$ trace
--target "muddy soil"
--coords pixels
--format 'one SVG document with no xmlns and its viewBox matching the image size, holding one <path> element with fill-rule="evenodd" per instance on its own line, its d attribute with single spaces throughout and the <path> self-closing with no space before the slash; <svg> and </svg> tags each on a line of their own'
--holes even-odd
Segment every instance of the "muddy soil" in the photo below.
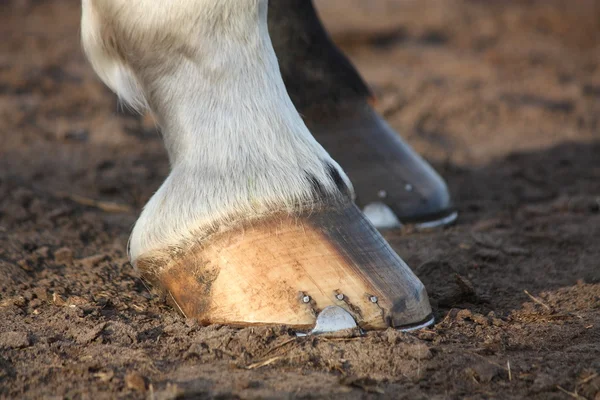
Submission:
<svg viewBox="0 0 600 400">
<path fill-rule="evenodd" d="M 127 237 L 140 209 L 168 173 L 168 162 L 152 120 L 124 111 L 87 65 L 79 46 L 79 2 L 72 0 L 33 1 L 19 0 L 0 3 L 0 378 L 0 397 L 7 398 L 428 398 L 476 398 L 600 399 L 600 1 L 537 0 L 507 1 L 463 0 L 321 1 L 323 15 L 338 42 L 343 46 L 379 97 L 378 108 L 398 131 L 445 176 L 461 215 L 456 225 L 442 231 L 422 233 L 403 231 L 386 232 L 386 237 L 427 286 L 438 322 L 429 329 L 409 334 L 388 330 L 345 339 L 295 337 L 286 327 L 234 329 L 224 326 L 203 327 L 184 318 L 148 291 L 126 259 Z"/>
</svg>

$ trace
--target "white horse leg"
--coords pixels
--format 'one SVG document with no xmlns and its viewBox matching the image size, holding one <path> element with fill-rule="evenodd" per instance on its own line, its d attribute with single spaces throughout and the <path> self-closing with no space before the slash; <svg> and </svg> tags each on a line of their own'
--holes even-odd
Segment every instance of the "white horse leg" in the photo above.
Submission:
<svg viewBox="0 0 600 400">
<path fill-rule="evenodd" d="M 327 306 L 339 306 L 366 328 L 413 325 L 429 319 L 431 311 L 423 285 L 352 204 L 352 188 L 345 174 L 309 133 L 286 92 L 267 30 L 267 0 L 178 0 L 160 2 L 152 0 L 83 0 L 82 33 L 84 49 L 98 75 L 126 102 L 137 108 L 151 108 L 160 125 L 171 164 L 171 173 L 145 207 L 131 234 L 130 259 L 146 278 L 159 285 L 187 316 L 203 321 L 235 324 L 278 323 L 307 328 L 315 323 L 315 316 Z"/>
</svg>

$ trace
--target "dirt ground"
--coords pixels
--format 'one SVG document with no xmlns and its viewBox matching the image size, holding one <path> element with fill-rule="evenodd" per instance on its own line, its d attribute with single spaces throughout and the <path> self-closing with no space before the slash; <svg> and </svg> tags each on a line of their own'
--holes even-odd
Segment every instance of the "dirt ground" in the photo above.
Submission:
<svg viewBox="0 0 600 400">
<path fill-rule="evenodd" d="M 297 338 L 284 327 L 235 329 L 223 326 L 202 327 L 184 318 L 147 291 L 124 254 L 129 232 L 142 206 L 169 171 L 166 156 L 150 118 L 140 118 L 120 109 L 113 95 L 99 82 L 83 57 L 79 43 L 79 1 L 69 0 L 0 2 L 0 398 L 407 398 L 472 398 L 600 399 L 600 1 L 538 0 L 425 0 L 367 1 L 321 0 L 323 15 L 336 40 L 343 46 L 379 97 L 379 112 L 445 176 L 461 214 L 456 226 L 431 233 L 387 232 L 386 237 L 427 286 L 438 323 L 412 335 L 389 330 L 341 340 L 315 337 Z"/>
</svg>

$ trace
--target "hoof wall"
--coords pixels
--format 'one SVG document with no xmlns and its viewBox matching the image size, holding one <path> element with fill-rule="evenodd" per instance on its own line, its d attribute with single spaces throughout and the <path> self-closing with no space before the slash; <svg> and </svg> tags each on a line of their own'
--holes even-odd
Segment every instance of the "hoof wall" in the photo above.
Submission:
<svg viewBox="0 0 600 400">
<path fill-rule="evenodd" d="M 162 288 L 167 298 L 188 318 L 194 318 L 205 324 L 217 323 L 238 326 L 263 325 L 286 325 L 296 330 L 317 334 L 359 327 L 363 330 L 412 327 L 430 319 L 431 310 L 424 286 L 353 204 L 348 204 L 344 209 L 326 209 L 303 215 L 282 215 L 220 233 L 191 248 L 165 265 L 157 266 L 156 261 L 139 259 L 135 266 L 154 284 Z"/>
</svg>

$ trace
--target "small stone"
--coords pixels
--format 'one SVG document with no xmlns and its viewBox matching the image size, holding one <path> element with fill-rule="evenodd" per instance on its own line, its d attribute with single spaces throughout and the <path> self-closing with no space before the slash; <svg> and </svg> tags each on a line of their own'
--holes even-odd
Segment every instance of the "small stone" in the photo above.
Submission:
<svg viewBox="0 0 600 400">
<path fill-rule="evenodd" d="M 115 321 L 109 323 L 103 332 L 107 335 L 107 340 L 112 344 L 118 344 L 122 346 L 129 346 L 136 341 L 137 333 L 130 325 Z"/>
<path fill-rule="evenodd" d="M 75 306 L 70 306 L 66 307 L 66 312 L 69 317 L 69 318 L 74 317 L 80 318 L 84 318 L 85 314 L 85 312 L 82 308 Z"/>
<path fill-rule="evenodd" d="M 466 309 L 461 309 L 456 315 L 456 320 L 459 320 L 472 319 L 472 313 L 470 310 Z"/>
<path fill-rule="evenodd" d="M 70 248 L 66 247 L 62 247 L 54 252 L 54 258 L 56 263 L 59 264 L 64 265 L 68 265 L 72 264 L 73 260 L 73 252 Z"/>
<path fill-rule="evenodd" d="M 44 303 L 38 298 L 34 299 L 29 302 L 29 307 L 34 309 L 39 307 Z"/>
<path fill-rule="evenodd" d="M 472 320 L 479 325 L 484 326 L 489 326 L 490 324 L 490 322 L 488 318 L 480 314 L 476 313 L 471 315 L 473 316 L 470 318 L 474 319 Z"/>
<path fill-rule="evenodd" d="M 48 299 L 46 288 L 42 287 L 38 287 L 33 289 L 33 292 L 37 298 L 41 301 L 47 301 Z"/>
<path fill-rule="evenodd" d="M 145 378 L 137 372 L 128 372 L 125 377 L 125 382 L 128 389 L 130 389 L 141 392 L 146 392 L 146 385 Z"/>
<path fill-rule="evenodd" d="M 112 370 L 108 370 L 106 371 L 100 371 L 94 374 L 94 376 L 102 382 L 109 382 L 114 376 L 114 371 Z"/>
<path fill-rule="evenodd" d="M 194 328 L 199 326 L 197 320 L 192 318 L 187 318 L 184 323 L 189 328 Z M 145 311 L 146 310 L 142 308 L 144 307 L 139 307 L 141 308 Z M 137 308 L 136 311 L 139 311 Z M 142 311 L 141 311 L 139 312 L 144 312 Z"/>
<path fill-rule="evenodd" d="M 55 292 L 55 293 L 52 294 L 52 300 L 55 305 L 59 306 L 63 306 L 66 304 L 64 299 L 60 295 Z"/>
<path fill-rule="evenodd" d="M 0 307 L 7 307 L 11 306 L 22 307 L 26 305 L 27 301 L 24 296 L 14 296 L 16 297 L 11 297 L 4 300 L 0 302 Z"/>
<path fill-rule="evenodd" d="M 78 296 L 71 296 L 67 298 L 66 303 L 67 305 L 72 306 L 83 306 L 88 304 L 89 303 L 85 298 Z"/>
<path fill-rule="evenodd" d="M 87 344 L 95 340 L 99 336 L 100 336 L 105 327 L 106 327 L 107 323 L 101 323 L 92 328 L 80 333 L 76 337 L 76 342 L 80 344 Z"/>
<path fill-rule="evenodd" d="M 21 348 L 30 347 L 31 343 L 27 333 L 23 332 L 11 331 L 13 332 L 7 332 L 0 334 L 0 348 L 8 348 L 12 349 L 17 348 Z"/>
<path fill-rule="evenodd" d="M 97 254 L 92 256 L 91 256 L 80 259 L 79 262 L 84 266 L 90 268 L 94 267 L 107 258 L 107 254 Z"/>
<path fill-rule="evenodd" d="M 34 254 L 43 258 L 48 258 L 49 254 L 49 249 L 47 246 L 43 246 L 35 250 Z"/>
<path fill-rule="evenodd" d="M 489 322 L 494 326 L 501 326 L 505 324 L 503 320 L 497 317 L 495 313 L 492 311 L 490 311 L 487 316 Z"/>
<path fill-rule="evenodd" d="M 19 265 L 19 267 L 25 271 L 29 271 L 27 272 L 33 271 L 33 268 L 32 268 L 28 259 L 22 259 L 18 261 L 17 260 L 17 265 Z"/>
</svg>

